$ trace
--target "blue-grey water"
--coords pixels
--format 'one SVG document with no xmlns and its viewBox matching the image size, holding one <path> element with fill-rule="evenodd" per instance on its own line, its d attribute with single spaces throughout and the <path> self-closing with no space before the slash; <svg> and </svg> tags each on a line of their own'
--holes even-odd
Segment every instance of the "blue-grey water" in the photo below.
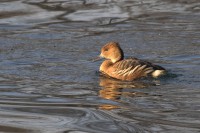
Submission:
<svg viewBox="0 0 200 133">
<path fill-rule="evenodd" d="M 0 132 L 40 133 L 155 133 L 195 133 L 200 132 L 200 0 L 194 0 L 86 0 L 0 0 Z M 131 82 L 126 82 L 110 79 L 99 75 L 98 69 L 101 62 L 92 62 L 92 59 L 99 55 L 101 46 L 110 41 L 116 41 L 120 43 L 126 57 L 132 56 L 151 61 L 164 67 L 169 71 L 168 75 L 159 79 L 144 79 Z"/>
</svg>

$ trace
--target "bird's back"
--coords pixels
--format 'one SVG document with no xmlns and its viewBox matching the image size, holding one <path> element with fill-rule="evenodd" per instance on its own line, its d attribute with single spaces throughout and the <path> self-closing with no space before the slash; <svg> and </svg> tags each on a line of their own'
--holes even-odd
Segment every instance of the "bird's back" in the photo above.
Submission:
<svg viewBox="0 0 200 133">
<path fill-rule="evenodd" d="M 158 71 L 164 71 L 166 70 L 162 67 L 146 61 L 137 59 L 138 58 L 130 58 L 128 59 L 121 60 L 117 62 L 112 65 L 112 72 L 110 72 L 110 76 L 111 76 L 118 79 L 125 80 L 133 80 L 138 78 L 145 77 L 149 75 L 154 73 L 156 71 L 158 72 L 155 74 L 158 74 L 157 76 L 159 76 L 159 73 Z"/>
</svg>

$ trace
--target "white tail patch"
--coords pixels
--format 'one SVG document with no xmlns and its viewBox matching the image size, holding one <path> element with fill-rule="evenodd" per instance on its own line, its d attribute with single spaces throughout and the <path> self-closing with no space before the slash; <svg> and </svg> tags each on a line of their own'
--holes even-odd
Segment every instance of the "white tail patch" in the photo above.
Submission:
<svg viewBox="0 0 200 133">
<path fill-rule="evenodd" d="M 154 70 L 156 71 L 152 72 L 152 76 L 155 78 L 159 78 L 158 77 L 163 75 L 167 72 L 164 70 Z"/>
</svg>

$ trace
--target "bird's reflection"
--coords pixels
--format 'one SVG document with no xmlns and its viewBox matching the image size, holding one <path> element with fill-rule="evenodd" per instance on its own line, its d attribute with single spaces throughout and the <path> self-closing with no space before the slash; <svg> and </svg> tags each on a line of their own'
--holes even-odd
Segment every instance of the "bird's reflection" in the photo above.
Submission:
<svg viewBox="0 0 200 133">
<path fill-rule="evenodd" d="M 129 82 L 117 80 L 112 78 L 106 77 L 101 75 L 99 79 L 99 85 L 102 87 L 100 91 L 99 92 L 99 96 L 105 99 L 111 100 L 114 101 L 120 101 L 121 103 L 121 98 L 124 97 L 137 97 L 146 96 L 149 94 L 145 93 L 136 91 L 136 89 L 139 90 L 137 89 L 143 88 L 154 85 L 155 84 L 149 83 L 148 83 L 136 81 Z M 118 107 L 113 105 L 109 105 L 105 104 L 100 106 L 101 109 L 105 109 L 108 110 L 118 108 Z M 135 88 L 135 92 L 134 90 Z"/>
</svg>

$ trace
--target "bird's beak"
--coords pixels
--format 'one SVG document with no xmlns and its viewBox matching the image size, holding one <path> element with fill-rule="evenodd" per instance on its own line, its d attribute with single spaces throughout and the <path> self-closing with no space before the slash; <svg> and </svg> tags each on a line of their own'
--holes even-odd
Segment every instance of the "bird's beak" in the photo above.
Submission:
<svg viewBox="0 0 200 133">
<path fill-rule="evenodd" d="M 98 56 L 91 61 L 95 62 L 98 61 L 104 58 L 100 55 Z"/>
</svg>

